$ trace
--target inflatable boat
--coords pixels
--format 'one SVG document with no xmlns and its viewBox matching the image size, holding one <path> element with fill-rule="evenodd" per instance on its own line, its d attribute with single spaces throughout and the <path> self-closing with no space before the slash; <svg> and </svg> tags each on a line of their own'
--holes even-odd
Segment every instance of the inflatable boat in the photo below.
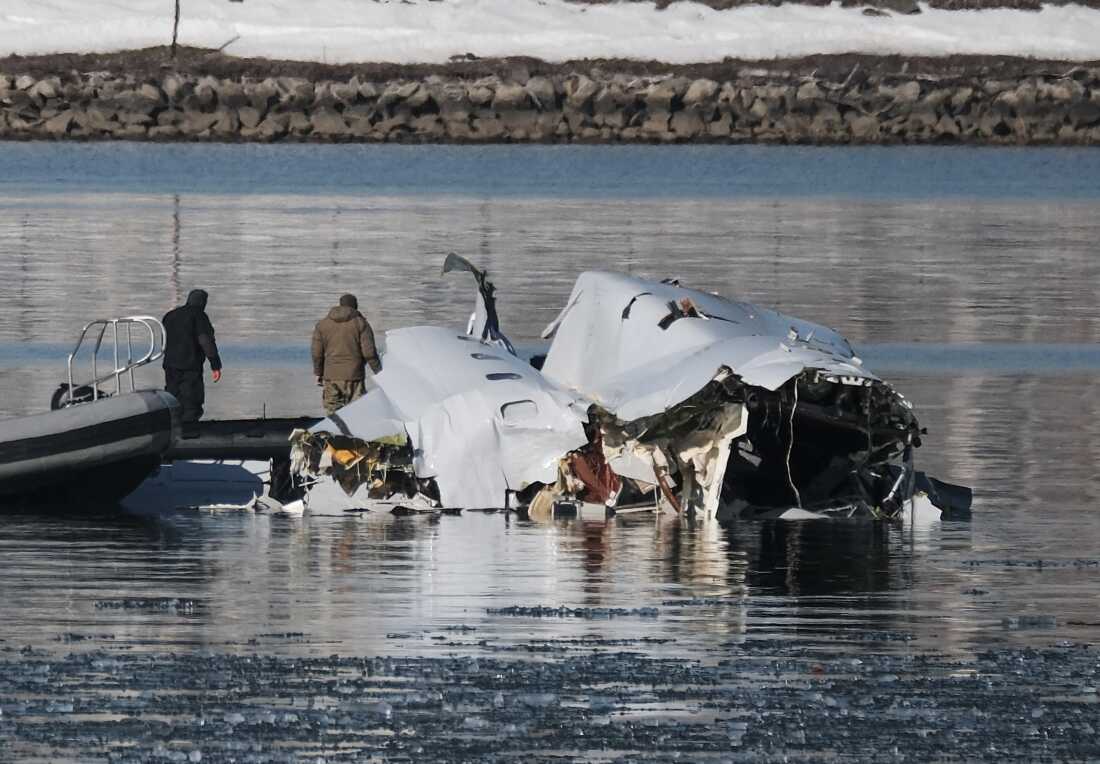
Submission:
<svg viewBox="0 0 1100 764">
<path fill-rule="evenodd" d="M 0 507 L 30 503 L 114 503 L 129 494 L 159 466 L 162 458 L 176 440 L 179 429 L 177 400 L 165 391 L 135 389 L 134 369 L 162 358 L 165 336 L 163 325 L 153 317 L 138 316 L 92 321 L 85 326 L 68 360 L 68 381 L 52 396 L 51 411 L 0 421 Z M 81 350 L 91 369 L 91 377 L 86 383 L 74 384 L 74 367 Z M 112 370 L 101 373 L 99 356 L 106 337 L 114 344 Z M 134 351 L 134 332 L 148 337 L 148 349 L 137 357 Z"/>
<path fill-rule="evenodd" d="M 107 503 L 119 500 L 131 492 L 160 465 L 162 456 L 175 440 L 177 401 L 164 391 L 137 391 L 38 414 L 0 421 L 0 505 L 27 501 L 55 503 L 75 500 L 84 503 Z"/>
</svg>

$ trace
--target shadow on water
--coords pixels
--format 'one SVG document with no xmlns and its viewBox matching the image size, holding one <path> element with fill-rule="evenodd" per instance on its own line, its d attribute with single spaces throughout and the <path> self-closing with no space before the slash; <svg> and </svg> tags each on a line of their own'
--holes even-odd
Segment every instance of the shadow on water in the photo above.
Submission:
<svg viewBox="0 0 1100 764">
<path fill-rule="evenodd" d="M 885 524 L 867 521 L 846 520 L 818 522 L 786 522 L 778 521 L 730 527 L 727 531 L 727 544 L 748 559 L 747 584 L 754 592 L 791 596 L 820 596 L 843 593 L 883 592 L 897 587 L 908 561 L 891 554 L 891 527 Z"/>
<path fill-rule="evenodd" d="M 183 535 L 168 514 L 134 514 L 119 506 L 94 505 L 78 508 L 48 504 L 28 505 L 24 503 L 16 506 L 0 505 L 0 518 L 9 534 L 25 534 L 28 538 L 47 537 L 56 541 L 74 541 L 85 542 L 106 541 L 127 545 L 150 543 L 159 548 L 170 548 L 183 543 Z"/>
</svg>

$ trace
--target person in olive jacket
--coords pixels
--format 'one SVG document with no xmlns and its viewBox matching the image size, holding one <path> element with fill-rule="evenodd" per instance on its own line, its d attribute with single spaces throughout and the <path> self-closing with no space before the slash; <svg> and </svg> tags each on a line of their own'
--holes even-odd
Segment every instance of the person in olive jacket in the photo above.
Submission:
<svg viewBox="0 0 1100 764">
<path fill-rule="evenodd" d="M 338 305 L 330 310 L 326 318 L 317 323 L 312 338 L 311 350 L 314 369 L 318 385 L 322 387 L 322 402 L 327 416 L 364 395 L 365 364 L 376 374 L 382 371 L 371 326 L 359 311 L 357 298 L 351 294 L 345 294 L 340 297 Z"/>
<path fill-rule="evenodd" d="M 169 311 L 162 319 L 166 334 L 163 362 L 165 377 L 165 389 L 179 401 L 181 409 L 181 421 L 184 426 L 184 435 L 194 434 L 196 424 L 202 416 L 205 399 L 203 368 L 206 361 L 210 363 L 213 381 L 217 383 L 221 377 L 222 364 L 215 340 L 214 329 L 205 311 L 208 295 L 205 290 L 195 289 L 190 292 L 184 305 Z"/>
</svg>

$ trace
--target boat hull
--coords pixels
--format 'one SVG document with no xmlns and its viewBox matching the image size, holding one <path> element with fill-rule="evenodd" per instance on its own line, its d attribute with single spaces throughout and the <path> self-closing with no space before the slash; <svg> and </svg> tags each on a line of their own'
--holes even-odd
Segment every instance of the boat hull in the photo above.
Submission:
<svg viewBox="0 0 1100 764">
<path fill-rule="evenodd" d="M 171 447 L 178 431 L 178 402 L 164 391 L 140 391 L 91 403 L 0 422 L 0 504 L 52 501 L 112 502 L 123 498 L 159 465 L 162 455 Z"/>
</svg>

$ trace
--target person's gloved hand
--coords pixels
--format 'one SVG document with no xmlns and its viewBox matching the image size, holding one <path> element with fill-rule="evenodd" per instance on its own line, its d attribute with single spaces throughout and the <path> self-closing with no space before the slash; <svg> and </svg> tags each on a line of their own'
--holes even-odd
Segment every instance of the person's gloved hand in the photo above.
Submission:
<svg viewBox="0 0 1100 764">
<path fill-rule="evenodd" d="M 317 386 L 323 386 L 323 378 L 319 376 L 316 378 L 316 382 Z"/>
</svg>

